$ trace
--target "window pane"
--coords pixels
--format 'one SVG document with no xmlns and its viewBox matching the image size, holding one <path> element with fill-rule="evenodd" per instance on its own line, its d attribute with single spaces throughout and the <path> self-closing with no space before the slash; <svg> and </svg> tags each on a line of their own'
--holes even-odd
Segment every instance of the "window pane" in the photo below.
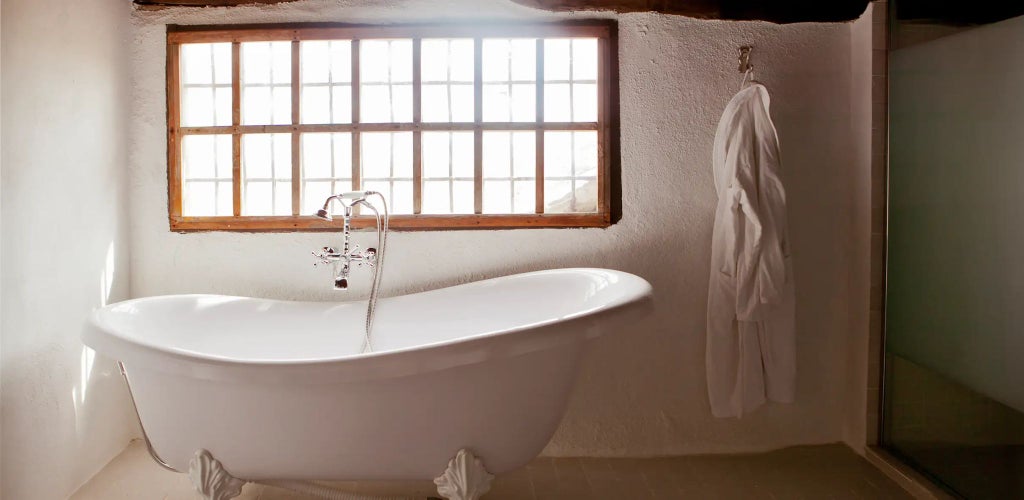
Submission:
<svg viewBox="0 0 1024 500">
<path fill-rule="evenodd" d="M 450 41 L 449 47 L 450 53 L 449 67 L 450 75 L 450 80 L 456 82 L 473 82 L 475 77 L 474 64 L 474 42 L 470 39 L 456 39 Z"/>
<path fill-rule="evenodd" d="M 301 213 L 304 215 L 314 215 L 320 209 L 327 198 L 333 194 L 331 181 L 304 181 L 302 187 L 302 194 L 303 200 Z M 337 211 L 337 206 L 333 208 Z"/>
<path fill-rule="evenodd" d="M 536 132 L 530 131 L 512 132 L 512 144 L 513 176 L 521 178 L 527 177 L 531 178 L 536 176 Z"/>
<path fill-rule="evenodd" d="M 573 84 L 573 112 L 572 121 L 583 122 L 597 122 L 597 84 Z"/>
<path fill-rule="evenodd" d="M 597 211 L 597 131 L 545 131 L 545 213 L 570 213 L 593 212 Z"/>
<path fill-rule="evenodd" d="M 545 84 L 545 121 L 554 122 L 597 122 L 597 39 L 580 39 L 554 39 L 545 41 L 545 81 L 550 82 Z"/>
<path fill-rule="evenodd" d="M 550 131 L 545 133 L 544 156 L 544 172 L 546 177 L 571 177 L 573 174 L 573 155 L 572 132 L 564 131 Z"/>
<path fill-rule="evenodd" d="M 424 122 L 451 122 L 449 98 L 449 92 L 450 86 L 442 84 L 423 84 L 421 91 L 421 102 L 422 106 L 421 117 Z"/>
<path fill-rule="evenodd" d="M 247 125 L 284 124 L 291 123 L 291 42 L 247 42 L 241 44 L 242 123 Z"/>
<path fill-rule="evenodd" d="M 182 140 L 182 175 L 184 180 L 197 179 L 225 179 L 230 180 L 232 176 L 232 141 L 230 135 L 185 135 Z"/>
<path fill-rule="evenodd" d="M 421 82 L 440 82 L 449 80 L 448 72 L 449 46 L 449 41 L 441 39 L 424 39 L 421 43 Z"/>
<path fill-rule="evenodd" d="M 469 187 L 468 212 L 473 212 L 473 132 L 422 132 L 424 189 L 421 209 L 423 213 L 439 214 L 458 213 L 467 210 L 465 199 L 456 197 L 463 194 L 461 184 L 468 183 Z"/>
<path fill-rule="evenodd" d="M 506 39 L 486 39 L 482 41 L 482 77 L 484 82 L 507 82 L 510 78 L 510 41 Z"/>
<path fill-rule="evenodd" d="M 567 122 L 572 121 L 572 105 L 573 101 L 570 95 L 571 84 L 545 84 L 544 95 L 544 120 L 547 122 Z"/>
<path fill-rule="evenodd" d="M 368 132 L 361 134 L 361 161 L 362 185 L 364 189 L 379 191 L 384 194 L 393 213 L 412 213 L 412 132 Z"/>
<path fill-rule="evenodd" d="M 209 126 L 214 124 L 214 93 L 213 88 L 201 87 L 199 88 L 185 88 L 183 92 L 181 118 L 183 126 Z"/>
<path fill-rule="evenodd" d="M 351 85 L 340 85 L 331 88 L 331 97 L 332 101 L 331 108 L 331 123 L 351 123 L 352 119 L 352 92 Z"/>
<path fill-rule="evenodd" d="M 597 135 L 597 131 L 585 131 L 583 132 L 574 132 L 574 168 L 576 176 L 589 177 L 596 177 L 598 162 Z"/>
<path fill-rule="evenodd" d="M 529 81 L 531 82 L 536 80 L 536 39 L 514 39 L 510 41 L 510 67 L 511 79 L 514 81 Z"/>
<path fill-rule="evenodd" d="M 217 194 L 215 182 L 199 181 L 186 181 L 184 184 L 183 199 L 183 215 L 188 216 L 213 216 L 218 215 L 216 199 Z M 230 213 L 219 215 L 231 215 Z"/>
<path fill-rule="evenodd" d="M 597 39 L 578 39 L 572 39 L 572 77 L 574 81 L 587 80 L 597 80 L 597 52 L 598 50 Z"/>
<path fill-rule="evenodd" d="M 412 122 L 412 41 L 407 39 L 402 40 L 363 40 L 360 44 L 360 68 L 361 82 L 360 97 L 361 121 L 370 123 L 393 122 Z"/>
<path fill-rule="evenodd" d="M 352 164 L 351 133 L 306 133 L 301 136 L 302 152 L 303 202 L 303 214 L 313 214 L 320 208 L 329 195 L 351 190 Z M 340 206 L 333 206 L 334 213 L 340 213 Z"/>
<path fill-rule="evenodd" d="M 570 69 L 571 43 L 569 39 L 547 39 L 544 43 L 544 81 L 568 81 L 570 78 Z"/>
<path fill-rule="evenodd" d="M 301 41 L 302 105 L 301 119 L 303 123 L 351 123 L 351 40 L 338 40 L 336 41 Z"/>
<path fill-rule="evenodd" d="M 379 84 L 371 84 L 363 83 L 361 87 L 361 97 L 360 108 L 362 121 L 367 123 L 412 122 L 412 86 L 407 84 L 401 85 Z"/>
<path fill-rule="evenodd" d="M 483 174 L 485 178 L 491 178 L 502 177 L 507 178 L 511 176 L 511 157 L 512 153 L 511 144 L 511 132 L 495 132 L 485 131 L 483 134 L 483 142 L 482 146 L 483 154 L 483 160 L 482 164 Z"/>
<path fill-rule="evenodd" d="M 530 121 L 534 121 L 536 117 L 536 88 L 535 84 L 515 84 L 511 86 L 511 101 L 510 105 L 512 121 L 519 122 Z"/>
<path fill-rule="evenodd" d="M 213 87 L 203 87 L 186 87 L 182 94 L 182 105 L 181 114 L 182 126 L 191 127 L 196 127 L 220 125 L 231 125 L 230 110 L 230 91 L 226 94 Z M 222 110 L 227 106 L 228 112 L 225 117 L 224 112 L 217 113 L 218 110 Z"/>
<path fill-rule="evenodd" d="M 243 215 L 273 215 L 273 182 L 245 182 L 243 185 Z"/>
<path fill-rule="evenodd" d="M 331 98 L 331 91 L 330 87 L 324 86 L 305 86 L 302 88 L 301 103 L 301 117 L 303 123 L 314 123 L 318 124 L 331 123 L 331 111 L 332 107 Z"/>
<path fill-rule="evenodd" d="M 451 143 L 450 138 L 451 134 L 447 132 L 422 132 L 422 172 L 424 178 L 448 178 L 451 174 Z"/>
<path fill-rule="evenodd" d="M 512 199 L 511 181 L 505 180 L 485 180 L 483 184 L 483 213 L 496 214 L 511 213 Z"/>
<path fill-rule="evenodd" d="M 484 84 L 482 89 L 483 99 L 483 121 L 492 121 L 505 122 L 510 121 L 511 116 L 510 101 L 510 92 L 509 85 L 505 84 Z"/>
<path fill-rule="evenodd" d="M 514 185 L 513 200 L 514 204 L 513 209 L 513 213 L 535 213 L 536 209 L 535 202 L 536 196 L 536 191 L 535 178 L 527 181 L 515 181 Z"/>
<path fill-rule="evenodd" d="M 216 87 L 214 91 L 215 125 L 220 126 L 224 126 L 231 125 L 233 120 L 232 113 L 232 89 L 228 86 Z"/>
<path fill-rule="evenodd" d="M 534 81 L 536 77 L 536 39 L 486 39 L 482 41 L 483 59 L 483 88 L 483 121 L 534 121 L 536 114 L 536 90 Z"/>
<path fill-rule="evenodd" d="M 291 134 L 247 134 L 242 136 L 242 170 L 243 192 L 242 215 L 291 215 Z"/>
<path fill-rule="evenodd" d="M 454 177 L 461 178 L 473 178 L 475 169 L 475 153 L 474 134 L 470 132 L 456 132 L 452 134 L 452 172 Z"/>
<path fill-rule="evenodd" d="M 472 214 L 475 210 L 475 189 L 473 181 L 453 181 L 453 213 L 464 214 Z"/>
<path fill-rule="evenodd" d="M 185 180 L 184 184 L 182 204 L 182 211 L 184 216 L 230 216 L 233 212 L 233 198 L 230 179 L 226 181 L 192 180 Z"/>
<path fill-rule="evenodd" d="M 212 84 L 213 80 L 214 66 L 215 62 L 213 57 L 211 44 L 183 44 L 181 47 L 180 60 L 181 72 L 181 80 L 183 84 Z"/>
<path fill-rule="evenodd" d="M 182 44 L 180 54 L 181 82 L 185 85 L 224 85 L 231 87 L 231 43 L 217 43 L 215 44 Z"/>
<path fill-rule="evenodd" d="M 421 79 L 423 83 L 421 100 L 422 104 L 422 121 L 430 122 L 473 121 L 474 98 L 472 86 L 462 82 L 473 82 L 473 41 L 465 39 L 426 39 L 421 42 Z"/>
<path fill-rule="evenodd" d="M 535 209 L 535 197 L 536 131 L 484 131 L 483 136 L 483 171 L 484 175 L 483 192 L 484 213 L 533 213 Z"/>
<path fill-rule="evenodd" d="M 448 214 L 452 213 L 451 184 L 448 180 L 440 181 L 436 181 L 426 180 L 423 187 L 421 212 L 425 214 Z"/>
</svg>

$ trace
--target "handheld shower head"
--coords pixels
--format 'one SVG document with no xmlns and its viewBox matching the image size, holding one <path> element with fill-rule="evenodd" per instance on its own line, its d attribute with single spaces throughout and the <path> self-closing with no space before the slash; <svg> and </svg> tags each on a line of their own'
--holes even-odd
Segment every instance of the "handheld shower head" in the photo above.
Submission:
<svg viewBox="0 0 1024 500">
<path fill-rule="evenodd" d="M 367 196 L 376 193 L 373 191 L 351 191 L 330 196 L 326 199 L 322 208 L 314 216 L 326 221 L 332 221 L 333 217 L 329 211 L 330 205 L 332 201 L 337 200 L 341 202 L 345 206 L 346 214 L 351 213 L 351 207 L 358 203 L 365 202 Z"/>
</svg>

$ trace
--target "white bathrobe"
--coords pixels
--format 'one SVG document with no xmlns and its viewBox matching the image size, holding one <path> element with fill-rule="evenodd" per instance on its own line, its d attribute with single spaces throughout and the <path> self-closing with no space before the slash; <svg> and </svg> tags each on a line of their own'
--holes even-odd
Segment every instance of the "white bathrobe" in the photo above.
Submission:
<svg viewBox="0 0 1024 500">
<path fill-rule="evenodd" d="M 792 402 L 795 389 L 794 293 L 785 210 L 785 192 L 779 176 L 780 166 L 778 138 L 769 114 L 769 96 L 766 88 L 758 83 L 751 83 L 736 94 L 726 107 L 716 133 L 713 156 L 713 165 L 718 202 L 713 233 L 707 324 L 706 365 L 709 399 L 715 417 L 738 417 L 755 409 L 766 401 Z"/>
</svg>

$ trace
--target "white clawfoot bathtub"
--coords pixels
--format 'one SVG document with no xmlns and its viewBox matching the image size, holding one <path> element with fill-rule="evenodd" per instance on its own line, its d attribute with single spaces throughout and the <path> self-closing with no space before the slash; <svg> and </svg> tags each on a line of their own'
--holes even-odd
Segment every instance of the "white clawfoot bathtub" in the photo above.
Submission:
<svg viewBox="0 0 1024 500">
<path fill-rule="evenodd" d="M 585 341 L 610 331 L 624 328 L 649 306 L 650 284 L 633 274 L 603 269 L 560 269 L 514 275 L 380 300 L 373 335 L 373 352 L 360 355 L 366 301 L 332 303 L 283 301 L 211 295 L 159 296 L 126 301 L 95 310 L 83 333 L 83 343 L 123 364 L 140 420 L 155 459 L 176 470 L 185 471 L 197 450 L 208 450 L 233 477 L 248 480 L 416 480 L 437 478 L 460 449 L 471 450 L 492 474 L 513 470 L 534 459 L 551 438 L 562 417 Z"/>
</svg>

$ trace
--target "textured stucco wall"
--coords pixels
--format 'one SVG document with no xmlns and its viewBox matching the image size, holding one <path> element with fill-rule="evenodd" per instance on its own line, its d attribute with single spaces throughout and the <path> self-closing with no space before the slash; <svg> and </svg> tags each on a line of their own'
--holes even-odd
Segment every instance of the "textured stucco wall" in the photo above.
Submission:
<svg viewBox="0 0 1024 500">
<path fill-rule="evenodd" d="M 82 324 L 92 307 L 128 298 L 127 137 L 129 58 L 127 51 L 130 6 L 124 0 L 5 0 L 2 7 L 2 226 L 2 415 L 3 462 L 0 494 L 4 499 L 63 500 L 121 450 L 137 432 L 126 390 L 113 362 L 95 355 L 78 341 Z"/>
<path fill-rule="evenodd" d="M 400 233 L 393 236 L 385 281 L 386 294 L 405 293 L 521 271 L 564 266 L 601 266 L 625 270 L 647 278 L 655 288 L 655 313 L 630 329 L 599 339 L 588 354 L 565 420 L 546 452 L 553 455 L 644 455 L 763 450 L 793 444 L 841 441 L 847 338 L 849 211 L 854 195 L 849 173 L 860 167 L 851 152 L 864 129 L 853 134 L 851 112 L 851 26 L 847 24 L 801 24 L 781 26 L 764 23 L 713 22 L 644 13 L 618 16 L 620 33 L 623 218 L 609 229 L 481 231 Z M 796 404 L 769 406 L 740 420 L 716 420 L 710 416 L 704 383 L 704 325 L 711 231 L 716 200 L 710 164 L 713 134 L 722 109 L 739 86 L 735 47 L 753 42 L 758 75 L 773 93 L 772 109 L 781 138 L 798 288 L 799 376 Z M 134 295 L 205 292 L 322 300 L 353 297 L 365 292 L 367 276 L 357 276 L 355 290 L 340 296 L 331 291 L 329 276 L 311 266 L 310 250 L 339 240 L 330 234 L 173 234 L 167 229 L 164 64 L 164 23 L 190 24 L 301 21 L 402 22 L 484 17 L 527 19 L 553 17 L 506 1 L 355 2 L 309 0 L 275 7 L 137 12 L 134 18 L 133 136 L 131 145 L 132 283 Z M 361 234 L 356 239 L 365 246 L 373 235 Z"/>
<path fill-rule="evenodd" d="M 851 231 L 848 249 L 850 278 L 848 284 L 848 333 L 846 353 L 846 405 L 844 415 L 844 442 L 862 454 L 866 443 L 866 416 L 868 396 L 869 333 L 871 266 L 871 206 L 872 173 L 870 168 L 872 152 L 872 138 L 870 134 L 855 134 L 850 154 L 851 159 L 862 168 L 853 168 L 848 175 L 851 183 L 849 221 Z M 872 130 L 872 37 L 873 33 L 872 8 L 881 8 L 876 4 L 869 4 L 867 13 L 851 25 L 851 94 L 850 105 L 853 130 L 868 131 Z"/>
</svg>

